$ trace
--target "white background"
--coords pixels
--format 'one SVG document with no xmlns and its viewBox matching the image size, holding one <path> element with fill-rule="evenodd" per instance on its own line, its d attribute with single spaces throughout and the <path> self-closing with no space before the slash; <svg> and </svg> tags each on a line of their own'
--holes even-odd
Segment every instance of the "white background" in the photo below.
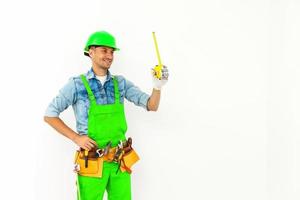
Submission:
<svg viewBox="0 0 300 200">
<path fill-rule="evenodd" d="M 300 78 L 299 58 L 300 48 L 300 2 L 295 0 L 216 0 L 212 1 L 192 0 L 178 1 L 174 0 L 120 1 L 69 1 L 65 0 L 39 1 L 2 1 L 0 7 L 1 35 L 0 39 L 1 93 L 1 142 L 2 154 L 1 169 L 1 199 L 13 199 L 60 200 L 75 199 L 75 177 L 72 171 L 73 153 L 77 147 L 70 141 L 57 133 L 43 121 L 43 114 L 48 104 L 70 77 L 87 71 L 90 67 L 89 59 L 83 56 L 82 50 L 90 33 L 99 30 L 106 30 L 114 34 L 121 51 L 116 53 L 111 70 L 112 74 L 122 74 L 147 93 L 151 92 L 150 68 L 157 64 L 151 32 L 155 30 L 163 63 L 169 67 L 170 79 L 163 91 L 159 112 L 148 112 L 126 101 L 126 112 L 129 128 L 127 134 L 134 138 L 134 146 L 142 159 L 134 168 L 132 179 L 133 200 L 193 199 L 198 200 L 295 200 L 300 198 L 300 135 Z M 75 128 L 73 112 L 70 108 L 61 114 L 61 118 L 71 127 Z"/>
</svg>

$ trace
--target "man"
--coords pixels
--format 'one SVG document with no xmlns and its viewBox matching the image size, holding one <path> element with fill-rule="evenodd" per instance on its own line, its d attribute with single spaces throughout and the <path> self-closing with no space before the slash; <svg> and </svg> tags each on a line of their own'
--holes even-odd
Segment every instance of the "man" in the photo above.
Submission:
<svg viewBox="0 0 300 200">
<path fill-rule="evenodd" d="M 128 144 L 125 135 L 127 127 L 124 111 L 124 98 L 138 106 L 142 107 L 149 111 L 157 111 L 159 104 L 162 86 L 168 81 L 168 69 L 163 65 L 161 79 L 157 79 L 153 70 L 153 88 L 151 96 L 143 92 L 131 82 L 126 79 L 122 76 L 112 76 L 109 70 L 114 58 L 114 52 L 118 49 L 116 45 L 115 38 L 109 33 L 105 31 L 100 31 L 92 34 L 89 38 L 84 49 L 84 55 L 89 56 L 92 62 L 92 68 L 85 74 L 77 77 L 71 78 L 67 84 L 60 90 L 58 95 L 52 100 L 45 113 L 44 120 L 58 132 L 71 140 L 79 146 L 81 150 L 87 152 L 85 163 L 87 168 L 90 162 L 88 160 L 89 152 L 96 149 L 100 150 L 108 148 L 115 149 L 124 141 Z M 108 159 L 101 164 L 101 177 L 91 177 L 78 175 L 77 183 L 78 189 L 78 199 L 85 200 L 98 200 L 102 199 L 106 189 L 109 200 L 131 200 L 130 177 L 130 169 L 121 171 L 121 164 Z M 76 119 L 77 133 L 69 127 L 59 118 L 59 114 L 70 106 L 72 105 Z M 116 149 L 113 156 L 116 157 Z M 125 169 L 127 166 L 122 165 Z"/>
</svg>

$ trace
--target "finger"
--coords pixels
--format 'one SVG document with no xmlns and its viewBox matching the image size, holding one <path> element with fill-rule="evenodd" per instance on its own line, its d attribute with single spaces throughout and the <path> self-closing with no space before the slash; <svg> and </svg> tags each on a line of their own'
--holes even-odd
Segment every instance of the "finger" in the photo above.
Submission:
<svg viewBox="0 0 300 200">
<path fill-rule="evenodd" d="M 94 148 L 95 145 L 93 143 L 89 142 L 86 144 L 90 146 L 88 147 Z"/>
<path fill-rule="evenodd" d="M 90 151 L 92 148 L 92 147 L 89 143 L 85 143 L 85 147 L 88 148 L 86 149 Z"/>
<path fill-rule="evenodd" d="M 90 139 L 89 142 L 90 142 L 96 146 L 97 146 L 97 144 L 94 140 Z"/>
<path fill-rule="evenodd" d="M 98 146 L 96 142 L 92 140 L 88 142 L 92 145 L 92 148 L 97 148 Z"/>
<path fill-rule="evenodd" d="M 81 148 L 85 149 L 83 150 L 88 150 L 89 152 L 89 148 L 85 145 L 81 146 Z"/>
<path fill-rule="evenodd" d="M 88 146 L 91 150 L 93 148 L 93 144 L 87 141 L 85 145 L 86 146 Z"/>
<path fill-rule="evenodd" d="M 162 78 L 166 80 L 168 79 L 169 75 L 169 73 L 163 73 Z"/>
<path fill-rule="evenodd" d="M 92 148 L 89 146 L 87 146 L 87 150 L 90 151 L 91 151 Z"/>
<path fill-rule="evenodd" d="M 155 70 L 153 69 L 151 69 L 151 72 L 154 77 L 156 74 Z"/>
<path fill-rule="evenodd" d="M 169 73 L 168 69 L 162 69 L 162 73 Z"/>
</svg>

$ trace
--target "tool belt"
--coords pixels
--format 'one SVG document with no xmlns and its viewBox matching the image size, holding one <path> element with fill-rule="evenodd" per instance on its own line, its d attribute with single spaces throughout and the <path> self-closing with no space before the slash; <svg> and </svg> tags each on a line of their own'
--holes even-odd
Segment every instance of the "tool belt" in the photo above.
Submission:
<svg viewBox="0 0 300 200">
<path fill-rule="evenodd" d="M 75 166 L 74 171 L 75 172 L 83 176 L 96 177 L 102 177 L 103 163 L 104 161 L 109 162 L 115 162 L 119 164 L 119 168 L 123 172 L 127 171 L 128 173 L 132 173 L 131 168 L 139 159 L 139 157 L 132 147 L 132 139 L 128 137 L 128 140 L 124 142 L 120 141 L 117 147 L 111 147 L 111 142 L 108 143 L 105 148 L 99 149 L 94 149 L 87 151 L 81 148 L 75 152 L 75 158 L 74 162 Z"/>
</svg>

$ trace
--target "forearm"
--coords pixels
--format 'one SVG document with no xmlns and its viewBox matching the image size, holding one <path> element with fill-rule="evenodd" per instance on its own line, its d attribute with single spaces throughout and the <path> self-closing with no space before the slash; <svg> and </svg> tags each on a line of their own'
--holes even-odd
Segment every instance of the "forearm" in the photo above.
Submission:
<svg viewBox="0 0 300 200">
<path fill-rule="evenodd" d="M 79 135 L 69 127 L 58 117 L 49 117 L 45 116 L 44 119 L 44 121 L 48 123 L 51 126 L 58 132 L 62 135 L 68 138 L 73 141 L 75 141 L 75 138 Z"/>
<path fill-rule="evenodd" d="M 147 107 L 149 111 L 157 111 L 158 109 L 160 100 L 161 92 L 162 91 L 154 89 L 153 88 L 152 93 L 148 101 Z"/>
</svg>

